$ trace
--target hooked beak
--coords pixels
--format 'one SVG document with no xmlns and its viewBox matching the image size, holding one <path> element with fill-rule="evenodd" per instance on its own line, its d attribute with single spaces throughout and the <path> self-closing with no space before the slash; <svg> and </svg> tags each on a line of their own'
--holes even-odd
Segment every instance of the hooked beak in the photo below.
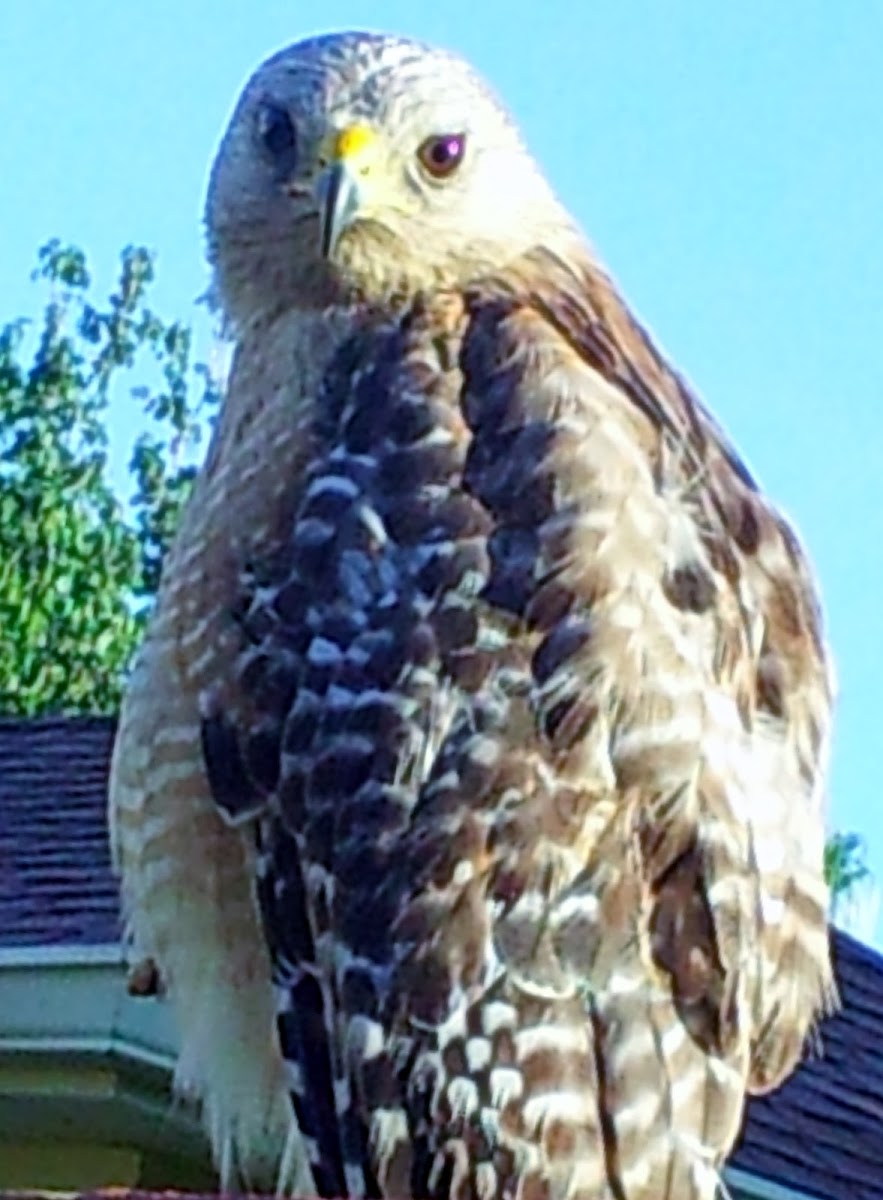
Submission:
<svg viewBox="0 0 883 1200">
<path fill-rule="evenodd" d="M 371 129 L 362 125 L 352 125 L 333 135 L 328 155 L 328 164 L 317 180 L 317 198 L 319 203 L 321 250 L 323 257 L 331 258 L 342 233 L 364 212 L 368 179 L 377 160 L 377 137 Z"/>
</svg>

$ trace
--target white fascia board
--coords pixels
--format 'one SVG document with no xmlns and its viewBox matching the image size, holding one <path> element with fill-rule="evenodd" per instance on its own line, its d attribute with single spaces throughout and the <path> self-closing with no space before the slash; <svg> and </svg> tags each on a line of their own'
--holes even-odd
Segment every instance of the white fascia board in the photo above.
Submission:
<svg viewBox="0 0 883 1200">
<path fill-rule="evenodd" d="M 811 1194 L 778 1183 L 760 1176 L 736 1168 L 725 1168 L 724 1177 L 727 1184 L 748 1200 L 824 1200 L 822 1194 Z"/>
<path fill-rule="evenodd" d="M 0 951 L 0 1053 L 60 1053 L 117 1054 L 128 1060 L 170 1072 L 174 1069 L 178 1048 L 168 1004 L 157 998 L 133 997 L 128 994 L 124 956 L 119 946 L 25 948 Z"/>
<path fill-rule="evenodd" d="M 66 966 L 118 965 L 126 962 L 122 946 L 110 944 L 72 946 L 62 945 L 9 947 L 0 947 L 0 972 L 6 968 L 32 968 Z"/>
</svg>

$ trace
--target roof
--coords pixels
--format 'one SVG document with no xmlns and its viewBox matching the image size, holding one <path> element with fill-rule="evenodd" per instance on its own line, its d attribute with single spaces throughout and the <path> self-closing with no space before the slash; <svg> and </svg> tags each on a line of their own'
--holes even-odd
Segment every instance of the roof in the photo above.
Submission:
<svg viewBox="0 0 883 1200">
<path fill-rule="evenodd" d="M 111 870 L 106 828 L 106 783 L 115 722 L 105 717 L 65 717 L 28 720 L 0 719 L 0 947 L 117 945 L 120 926 L 117 889 Z M 883 1200 L 883 957 L 836 929 L 831 935 L 843 1008 L 821 1025 L 819 1049 L 781 1089 L 749 1103 L 745 1129 L 730 1166 L 820 1200 Z"/>
<path fill-rule="evenodd" d="M 836 929 L 832 935 L 835 969 L 842 1002 L 842 1010 L 821 1025 L 819 1053 L 809 1058 L 781 1089 L 750 1103 L 743 1135 L 731 1166 L 776 1180 L 824 1200 L 883 1200 L 883 956 Z"/>
<path fill-rule="evenodd" d="M 54 944 L 77 945 L 117 944 L 120 928 L 118 892 L 111 869 L 105 816 L 107 775 L 115 722 L 106 717 L 64 717 L 36 719 L 0 718 L 0 948 Z"/>
</svg>

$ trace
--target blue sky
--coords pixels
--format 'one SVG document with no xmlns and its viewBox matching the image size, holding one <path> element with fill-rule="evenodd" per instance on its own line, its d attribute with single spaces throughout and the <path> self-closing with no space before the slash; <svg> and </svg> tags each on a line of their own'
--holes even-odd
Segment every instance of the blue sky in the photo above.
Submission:
<svg viewBox="0 0 883 1200">
<path fill-rule="evenodd" d="M 883 818 L 874 778 L 883 714 L 877 692 L 883 661 L 883 186 L 883 5 L 873 0 L 742 0 L 738 5 L 692 0 L 633 0 L 632 4 L 474 0 L 303 4 L 273 0 L 154 0 L 141 4 L 102 0 L 5 0 L 0 6 L 0 320 L 37 310 L 39 296 L 28 280 L 38 245 L 53 235 L 85 247 L 102 288 L 110 286 L 117 253 L 128 242 L 146 243 L 160 255 L 156 305 L 169 316 L 188 316 L 204 285 L 200 215 L 208 165 L 236 94 L 253 67 L 270 52 L 319 28 L 370 27 L 409 33 L 459 49 L 478 65 L 514 109 L 535 152 L 641 316 L 729 428 L 755 472 L 796 521 L 812 551 L 823 586 L 841 690 L 832 784 L 831 824 L 864 833 L 877 879 L 883 880 Z M 120 397 L 112 421 L 118 471 L 126 460 L 134 410 Z"/>
</svg>

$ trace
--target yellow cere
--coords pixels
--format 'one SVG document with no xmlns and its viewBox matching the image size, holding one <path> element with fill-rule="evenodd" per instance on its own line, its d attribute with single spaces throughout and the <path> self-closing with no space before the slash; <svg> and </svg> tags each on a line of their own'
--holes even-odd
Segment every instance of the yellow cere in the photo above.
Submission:
<svg viewBox="0 0 883 1200">
<path fill-rule="evenodd" d="M 338 160 L 350 160 L 360 157 L 375 145 L 377 140 L 375 132 L 369 126 L 356 124 L 348 127 L 338 133 L 333 144 L 333 159 Z"/>
</svg>

